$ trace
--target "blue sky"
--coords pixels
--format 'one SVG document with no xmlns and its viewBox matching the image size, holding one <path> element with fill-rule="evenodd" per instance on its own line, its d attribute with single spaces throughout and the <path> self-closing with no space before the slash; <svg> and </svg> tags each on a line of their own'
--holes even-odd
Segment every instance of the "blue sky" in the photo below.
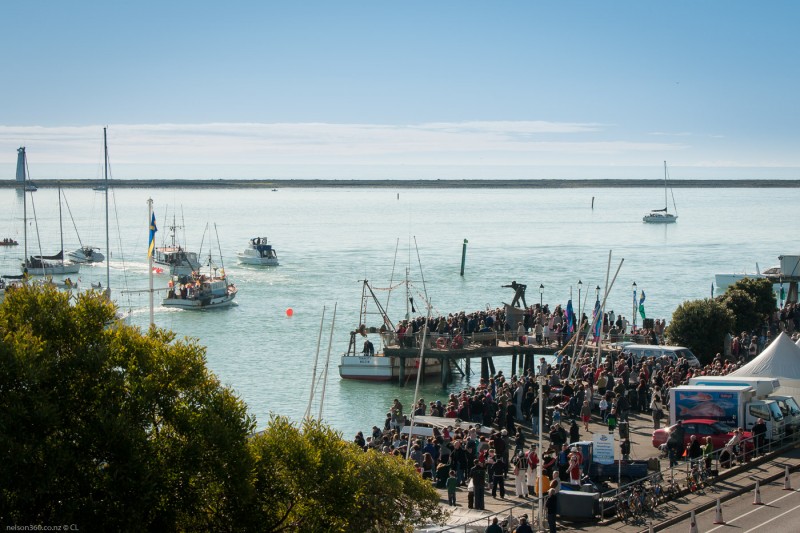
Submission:
<svg viewBox="0 0 800 533">
<path fill-rule="evenodd" d="M 673 178 L 800 178 L 799 140 L 800 4 L 788 1 L 618 2 L 411 1 L 111 2 L 4 2 L 0 63 L 0 179 L 13 179 L 17 146 L 26 145 L 32 178 L 99 177 L 102 125 L 108 125 L 113 178 L 659 178 L 666 159 Z"/>
</svg>

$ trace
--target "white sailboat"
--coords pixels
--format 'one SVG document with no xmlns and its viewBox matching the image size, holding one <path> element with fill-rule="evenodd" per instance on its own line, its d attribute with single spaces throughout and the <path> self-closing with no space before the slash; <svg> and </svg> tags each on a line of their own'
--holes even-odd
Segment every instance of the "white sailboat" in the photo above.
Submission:
<svg viewBox="0 0 800 533">
<path fill-rule="evenodd" d="M 677 222 L 677 209 L 674 200 L 674 194 L 673 197 L 673 205 L 675 213 L 673 214 L 668 212 L 668 200 L 667 196 L 668 180 L 667 165 L 665 160 L 664 163 L 664 184 L 665 206 L 663 209 L 657 209 L 651 210 L 651 212 L 643 217 L 643 222 L 648 223 L 654 223 L 658 224 L 673 223 Z"/>
<path fill-rule="evenodd" d="M 59 222 L 61 242 L 61 249 L 57 254 L 46 256 L 42 255 L 28 256 L 27 239 L 27 196 L 23 195 L 24 242 L 24 248 L 25 258 L 21 266 L 23 274 L 48 276 L 79 273 L 80 265 L 71 261 L 64 261 L 61 203 L 61 188 L 59 183 L 58 193 L 59 197 Z M 22 168 L 23 181 L 27 186 L 28 171 L 25 147 L 20 147 L 18 151 L 18 161 L 17 165 L 18 173 Z M 75 285 L 70 281 L 69 286 Z"/>
</svg>

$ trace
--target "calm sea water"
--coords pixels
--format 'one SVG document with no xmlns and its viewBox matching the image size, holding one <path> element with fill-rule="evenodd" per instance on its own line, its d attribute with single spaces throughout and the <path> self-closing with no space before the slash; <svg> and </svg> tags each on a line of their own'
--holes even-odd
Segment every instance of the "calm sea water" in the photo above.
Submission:
<svg viewBox="0 0 800 533">
<path fill-rule="evenodd" d="M 166 190 L 121 189 L 111 192 L 112 289 L 119 304 L 135 308 L 132 323 L 146 328 L 149 318 L 146 294 L 120 292 L 147 289 L 147 199 L 152 196 L 159 229 L 157 241 L 165 240 L 174 214 L 179 225 L 178 238 L 192 250 L 208 253 L 210 242 L 217 262 L 215 223 L 225 268 L 240 289 L 235 308 L 195 313 L 156 307 L 155 323 L 206 345 L 208 364 L 224 383 L 236 390 L 263 427 L 272 412 L 300 420 L 306 408 L 323 307 L 327 308 L 319 368 L 327 355 L 333 307 L 337 306 L 323 418 L 347 437 L 380 423 L 395 396 L 410 406 L 414 388 L 339 380 L 337 364 L 358 321 L 361 282 L 365 277 L 377 286 L 388 287 L 394 263 L 396 281 L 409 263 L 417 287 L 423 276 L 434 312 L 471 311 L 509 303 L 514 293 L 502 286 L 514 280 L 528 285 L 527 303 L 539 302 L 539 285 L 544 285 L 542 299 L 553 306 L 577 295 L 577 280 L 583 281 L 583 294 L 605 284 L 609 250 L 613 251 L 612 275 L 621 259 L 625 259 L 606 307 L 630 317 L 632 305 L 631 282 L 645 291 L 647 316 L 668 319 L 680 302 L 709 296 L 714 273 L 751 272 L 777 265 L 779 255 L 800 253 L 800 235 L 796 228 L 800 189 L 676 189 L 679 223 L 670 226 L 644 225 L 640 218 L 664 199 L 657 189 L 491 190 L 412 190 L 398 189 Z M 67 190 L 63 216 L 65 249 L 77 248 L 76 226 L 82 242 L 105 248 L 103 193 L 86 190 Z M 33 194 L 38 225 L 29 219 L 29 253 L 38 253 L 37 232 L 45 255 L 57 252 L 59 245 L 58 197 L 56 190 L 42 189 Z M 253 236 L 268 236 L 278 251 L 282 265 L 273 269 L 236 265 L 235 255 Z M 22 198 L 16 191 L 0 190 L 0 238 L 11 235 L 22 242 Z M 21 247 L 0 249 L 0 273 L 17 273 L 23 251 Z M 79 276 L 83 284 L 105 280 L 105 265 L 85 267 Z M 398 320 L 404 312 L 403 297 L 396 297 L 387 312 Z M 422 391 L 427 400 L 444 398 L 446 392 L 431 384 Z M 463 239 L 469 239 L 465 276 L 459 275 Z M 156 276 L 156 286 L 166 286 L 167 275 Z M 463 380 L 450 386 L 460 390 Z"/>
</svg>

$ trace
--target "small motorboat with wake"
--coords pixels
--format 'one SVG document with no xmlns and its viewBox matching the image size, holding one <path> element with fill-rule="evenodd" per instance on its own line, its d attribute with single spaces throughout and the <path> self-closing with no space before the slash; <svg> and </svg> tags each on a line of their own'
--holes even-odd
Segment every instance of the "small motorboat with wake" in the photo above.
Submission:
<svg viewBox="0 0 800 533">
<path fill-rule="evenodd" d="M 272 266 L 279 266 L 276 250 L 268 242 L 267 237 L 256 237 L 250 239 L 248 247 L 242 252 L 237 255 L 240 263 L 249 265 Z"/>
</svg>

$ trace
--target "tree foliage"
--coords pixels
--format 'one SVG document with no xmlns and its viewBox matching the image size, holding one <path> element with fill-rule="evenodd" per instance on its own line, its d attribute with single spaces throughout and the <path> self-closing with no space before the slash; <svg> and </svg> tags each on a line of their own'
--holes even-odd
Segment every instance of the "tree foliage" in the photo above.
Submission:
<svg viewBox="0 0 800 533">
<path fill-rule="evenodd" d="M 429 481 L 423 480 L 411 463 L 400 457 L 379 454 L 374 451 L 363 452 L 360 448 L 341 439 L 341 435 L 317 421 L 307 421 L 298 427 L 282 417 L 273 417 L 264 432 L 252 439 L 252 446 L 256 460 L 256 484 L 260 511 L 264 514 L 260 524 L 263 531 L 328 531 L 401 532 L 423 523 L 440 521 L 446 516 L 439 504 L 438 494 Z"/>
<path fill-rule="evenodd" d="M 714 299 L 705 299 L 684 302 L 674 312 L 670 323 L 666 330 L 666 334 L 671 344 L 683 345 L 691 349 L 702 363 L 710 363 L 716 353 L 723 351 L 725 335 L 732 330 L 735 318 L 730 309 Z"/>
<path fill-rule="evenodd" d="M 721 303 L 731 311 L 734 317 L 734 325 L 732 331 L 735 335 L 743 331 L 750 332 L 761 324 L 762 319 L 756 309 L 756 300 L 747 292 L 740 289 L 728 289 L 721 298 Z"/>
<path fill-rule="evenodd" d="M 442 519 L 435 491 L 403 460 L 364 452 L 342 440 L 341 435 L 316 421 L 297 426 L 275 416 L 262 434 L 250 439 L 256 423 L 247 413 L 245 404 L 206 369 L 205 350 L 194 341 L 177 341 L 173 333 L 152 327 L 145 335 L 139 329 L 116 323 L 114 306 L 97 294 L 82 295 L 72 304 L 67 295 L 50 288 L 25 286 L 8 291 L 0 308 L 0 519 L 4 523 L 71 523 L 83 530 L 234 531 L 399 531 L 407 525 Z"/>
<path fill-rule="evenodd" d="M 777 303 L 776 297 L 773 290 L 772 281 L 766 278 L 745 278 L 738 281 L 728 288 L 723 297 L 727 298 L 729 292 L 742 291 L 749 295 L 753 301 L 751 311 L 756 314 L 757 318 L 754 325 L 748 328 L 740 328 L 735 331 L 750 331 L 756 327 L 776 309 Z M 744 310 L 741 309 L 731 309 L 736 313 Z"/>
</svg>

